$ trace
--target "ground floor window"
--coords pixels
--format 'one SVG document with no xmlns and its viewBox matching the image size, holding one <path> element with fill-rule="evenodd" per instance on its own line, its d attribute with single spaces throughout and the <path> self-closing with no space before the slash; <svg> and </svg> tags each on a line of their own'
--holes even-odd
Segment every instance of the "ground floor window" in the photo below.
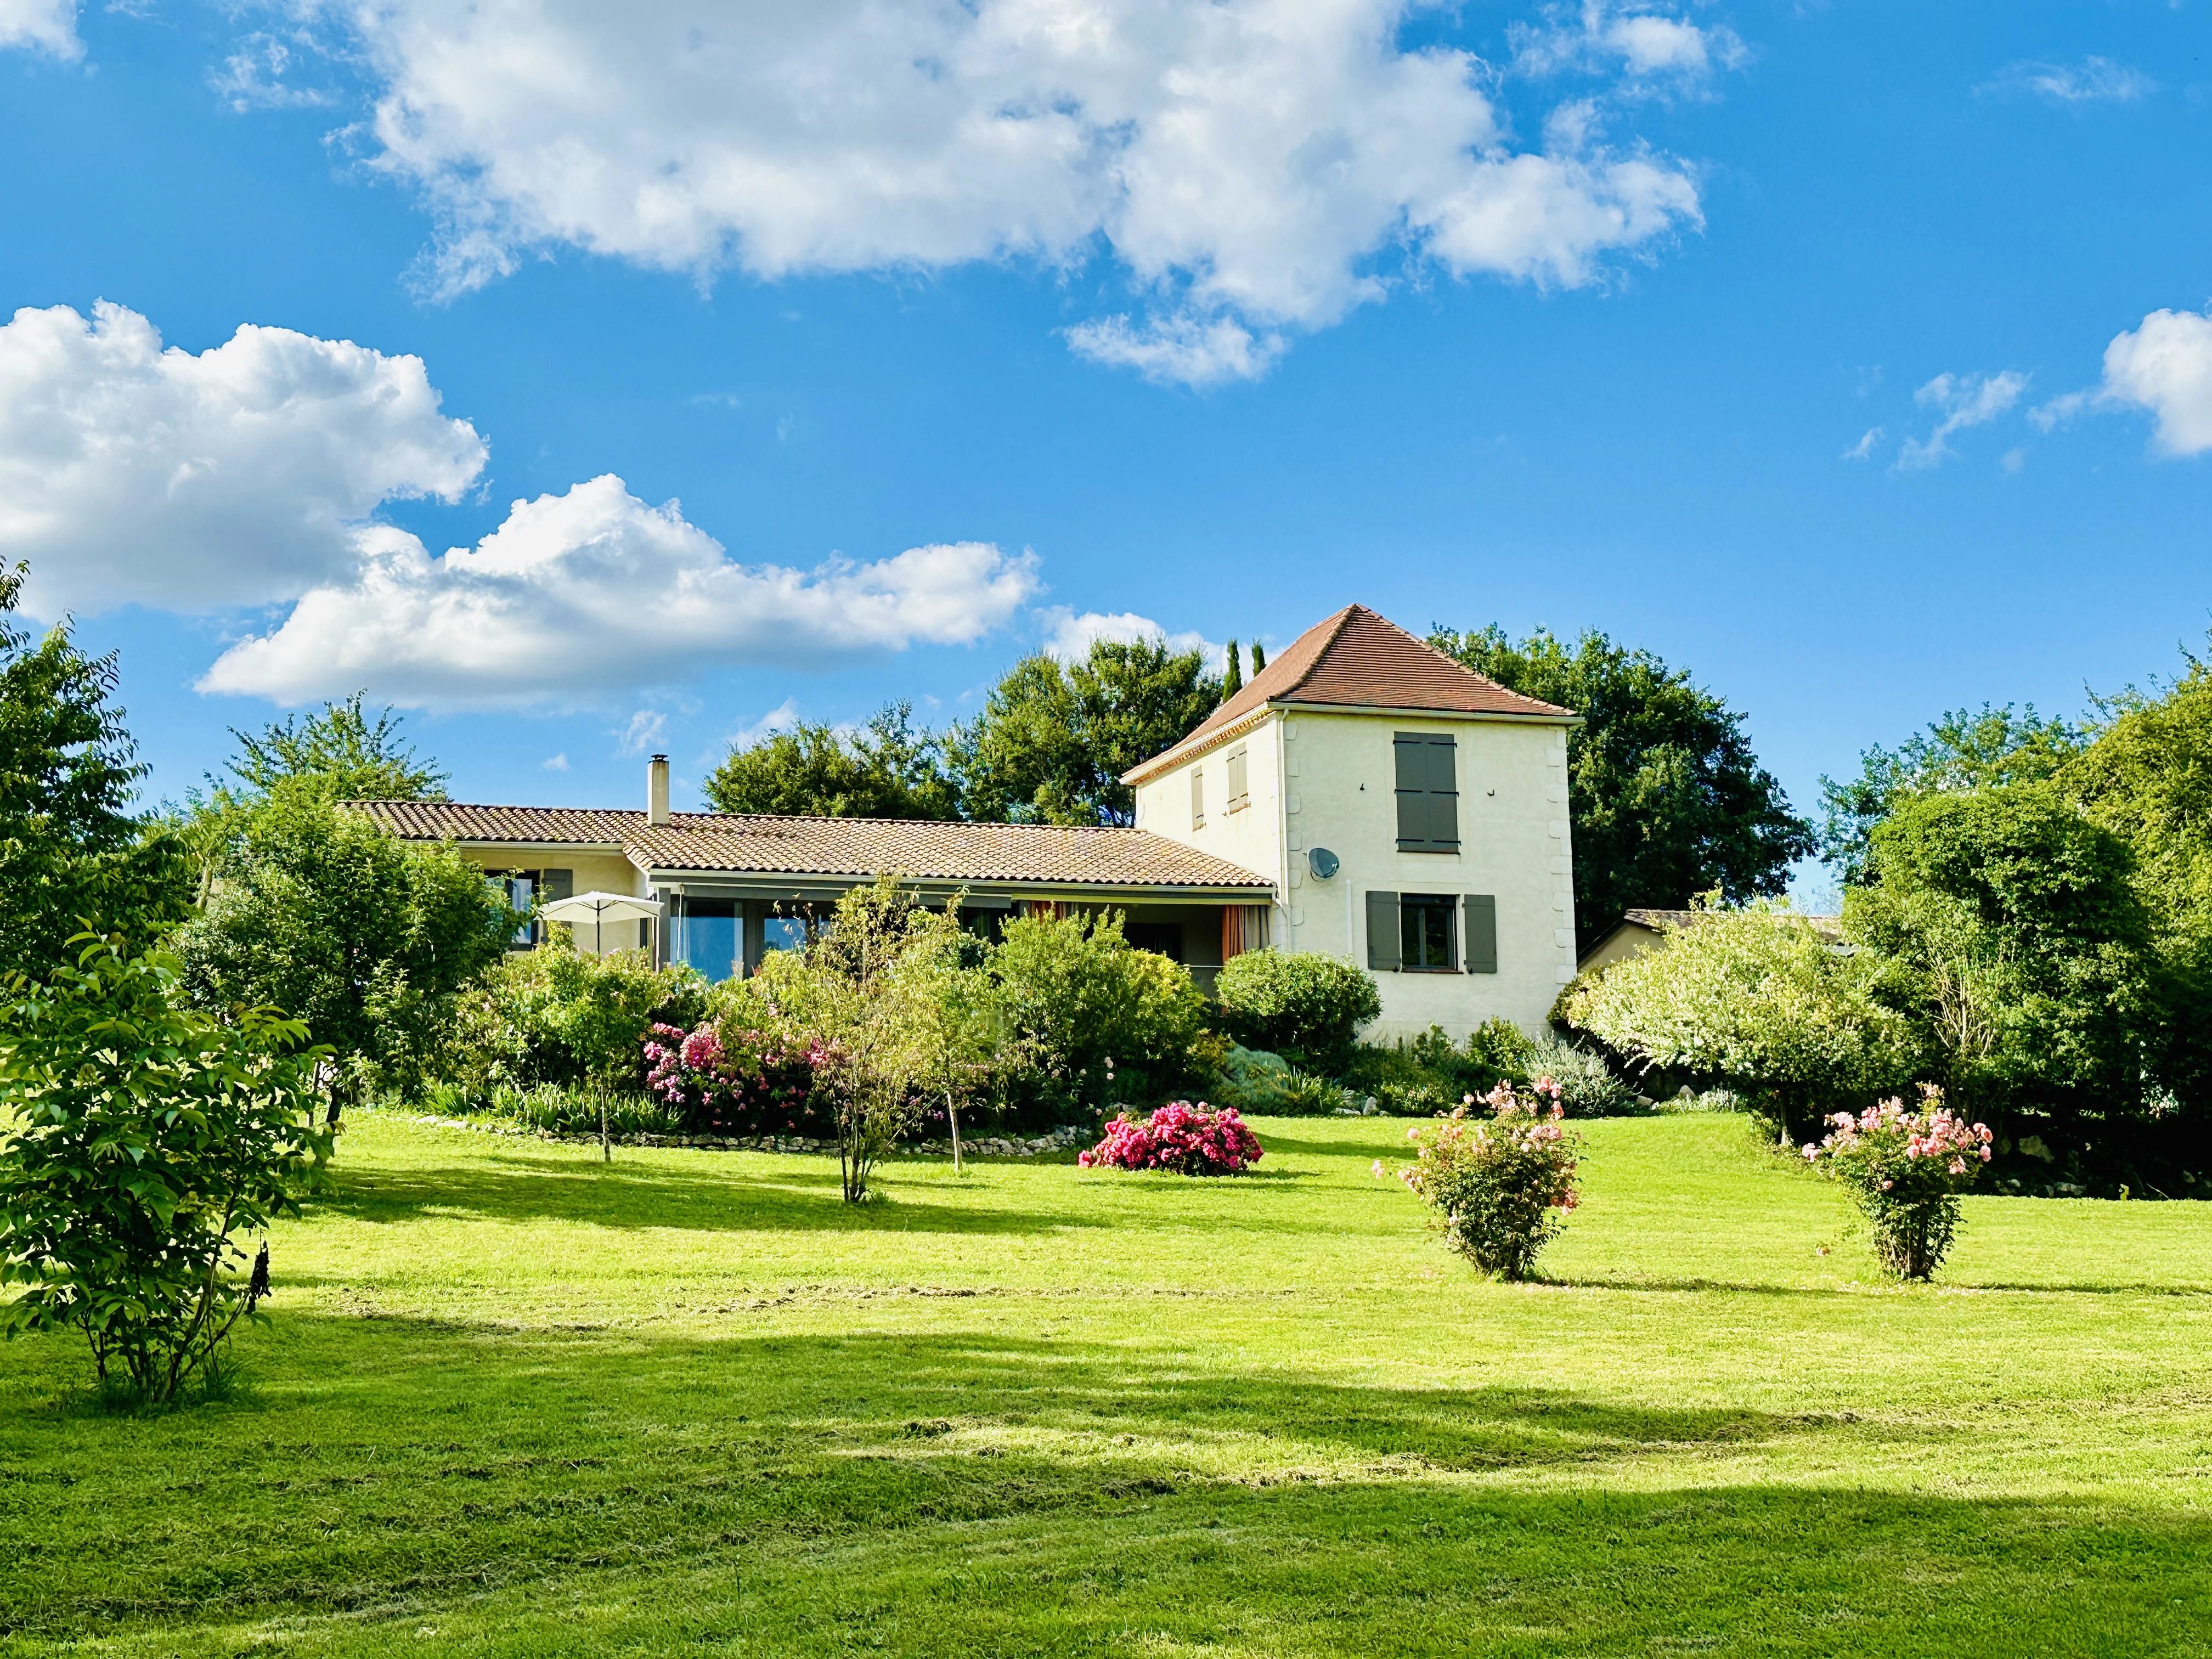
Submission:
<svg viewBox="0 0 2212 1659">
<path fill-rule="evenodd" d="M 1451 970 L 1455 966 L 1453 933 L 1457 902 L 1452 896 L 1407 894 L 1400 895 L 1401 964 L 1407 970 Z"/>
<path fill-rule="evenodd" d="M 742 971 L 741 906 L 734 900 L 683 897 L 675 900 L 669 924 L 670 960 L 686 963 L 711 981 L 725 981 Z"/>
</svg>

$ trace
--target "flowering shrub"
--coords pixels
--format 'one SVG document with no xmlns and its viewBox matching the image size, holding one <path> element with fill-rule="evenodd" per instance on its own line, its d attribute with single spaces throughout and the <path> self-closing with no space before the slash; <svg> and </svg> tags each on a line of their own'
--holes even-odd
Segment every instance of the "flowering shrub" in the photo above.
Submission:
<svg viewBox="0 0 2212 1659">
<path fill-rule="evenodd" d="M 1204 1105 L 1176 1101 L 1157 1109 L 1141 1122 L 1124 1112 L 1108 1123 L 1099 1146 L 1079 1156 L 1082 1166 L 1172 1170 L 1188 1176 L 1236 1175 L 1264 1156 L 1259 1140 L 1232 1107 L 1211 1111 Z"/>
<path fill-rule="evenodd" d="M 687 1133 L 747 1134 L 817 1132 L 811 1115 L 816 1073 L 824 1057 L 817 1047 L 802 1048 L 775 1036 L 726 1019 L 704 1024 L 688 1032 L 664 1023 L 653 1025 L 643 1040 L 648 1091 L 682 1115 Z"/>
<path fill-rule="evenodd" d="M 1919 1109 L 1909 1111 L 1899 1097 L 1889 1098 L 1856 1115 L 1838 1112 L 1830 1120 L 1833 1130 L 1819 1143 L 1802 1146 L 1805 1160 L 1850 1187 L 1870 1224 L 1877 1255 L 1886 1268 L 1903 1279 L 1929 1279 L 1950 1247 L 1960 1218 L 1959 1194 L 1971 1187 L 1990 1155 L 1991 1132 L 1981 1123 L 1969 1124 L 1944 1105 L 1941 1088 L 1923 1083 Z"/>
<path fill-rule="evenodd" d="M 1480 1103 L 1491 1111 L 1486 1119 L 1474 1114 L 1474 1096 L 1434 1122 L 1407 1130 L 1418 1150 L 1416 1162 L 1398 1170 L 1400 1180 L 1441 1213 L 1440 1226 L 1450 1245 L 1486 1272 L 1513 1281 L 1529 1278 L 1539 1250 L 1562 1230 L 1564 1213 L 1576 1207 L 1579 1138 L 1564 1128 L 1559 1085 L 1541 1076 L 1521 1095 L 1508 1083 L 1499 1083 Z"/>
</svg>

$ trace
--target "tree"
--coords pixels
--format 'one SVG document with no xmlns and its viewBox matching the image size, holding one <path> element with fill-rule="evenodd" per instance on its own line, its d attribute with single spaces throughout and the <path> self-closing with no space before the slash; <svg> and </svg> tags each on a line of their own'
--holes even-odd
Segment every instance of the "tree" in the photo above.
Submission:
<svg viewBox="0 0 2212 1659">
<path fill-rule="evenodd" d="M 1837 951 L 1805 921 L 1763 901 L 1741 909 L 1714 909 L 1672 933 L 1664 947 L 1621 960 L 1571 987 L 1564 1000 L 1567 1023 L 1592 1035 L 1636 1066 L 1682 1072 L 1723 1084 L 1746 1097 L 1787 1142 L 1802 1139 L 1826 1109 L 1860 1103 L 1910 1080 L 1920 1051 L 1910 1024 L 1881 997 L 1884 963 L 1875 953 Z"/>
<path fill-rule="evenodd" d="M 1255 676 L 1266 666 L 1266 656 L 1264 647 L 1261 641 L 1255 639 L 1253 643 L 1251 652 L 1252 673 Z"/>
<path fill-rule="evenodd" d="M 66 942 L 88 921 L 145 938 L 181 920 L 188 908 L 189 882 L 182 845 L 171 830 L 131 812 L 131 796 L 148 769 L 137 761 L 122 713 L 111 702 L 118 678 L 115 657 L 88 659 L 76 648 L 64 625 L 36 641 L 12 619 L 26 569 L 0 568 L 0 972 L 43 973 L 68 958 Z"/>
<path fill-rule="evenodd" d="M 909 926 L 908 940 L 890 969 L 884 994 L 891 1002 L 890 1017 L 907 1044 L 904 1069 L 917 1087 L 944 1104 L 945 1109 L 956 1174 L 963 1167 L 959 1109 L 989 1087 L 995 1070 L 1009 1060 L 1010 1043 L 992 1006 L 990 980 L 981 966 L 982 945 L 962 927 L 957 916 L 963 896 L 954 896 L 942 909 L 918 914 Z"/>
<path fill-rule="evenodd" d="M 487 884 L 483 871 L 448 847 L 414 847 L 390 835 L 364 816 L 334 805 L 317 781 L 280 782 L 250 815 L 216 876 L 207 904 L 177 936 L 189 988 L 206 1007 L 281 1006 L 306 1021 L 317 1041 L 331 1048 L 337 1069 L 331 1109 L 367 1088 L 380 1088 L 410 1098 L 420 1091 L 460 988 L 506 951 L 516 924 L 505 896 Z"/>
<path fill-rule="evenodd" d="M 1810 828 L 1791 809 L 1779 782 L 1759 763 L 1742 730 L 1743 715 L 1648 651 L 1626 649 L 1592 629 L 1571 647 L 1546 629 L 1514 644 L 1495 624 L 1478 633 L 1433 629 L 1430 642 L 1468 667 L 1517 692 L 1577 710 L 1583 720 L 1567 737 L 1577 928 L 1592 939 L 1611 927 L 1632 907 L 1683 908 L 1696 894 L 1717 890 L 1730 904 L 1784 892 L 1791 865 L 1814 850 Z"/>
<path fill-rule="evenodd" d="M 952 759 L 967 816 L 981 820 L 1082 824 L 1126 824 L 1134 822 L 1133 794 L 1120 780 L 1123 773 L 1178 742 L 1212 713 L 1221 699 L 1220 681 L 1206 670 L 1200 651 L 1176 652 L 1158 640 L 1095 641 L 1085 659 L 1069 665 L 1044 653 L 1023 659 L 1000 682 L 978 719 L 952 733 Z"/>
<path fill-rule="evenodd" d="M 2023 782 L 1905 796 L 1870 832 L 1866 881 L 1846 893 L 1846 925 L 1852 936 L 1901 965 L 1893 997 L 1934 1035 L 1948 1094 L 1972 1116 L 2042 1110 L 2078 1118 L 2126 1117 L 2143 1106 L 2146 1074 L 2143 1027 L 2152 1022 L 2151 922 L 2134 886 L 2135 860 L 2125 842 L 2087 817 L 2051 782 Z"/>
<path fill-rule="evenodd" d="M 222 1019 L 188 1006 L 179 993 L 180 964 L 164 951 L 136 951 L 117 936 L 81 936 L 76 964 L 58 967 L 43 981 L 15 974 L 0 1024 L 0 1121 L 11 1122 L 0 1158 L 0 1281 L 26 1287 L 0 1314 L 5 1333 L 75 1328 L 88 1340 L 103 1386 L 122 1381 L 142 1401 L 163 1402 L 212 1365 L 221 1345 L 268 1289 L 266 1244 L 247 1278 L 240 1237 L 264 1232 L 318 1182 L 331 1146 L 314 1121 L 316 1052 L 306 1047 L 306 1026 L 267 1008 L 246 1008 Z"/>
<path fill-rule="evenodd" d="M 746 747 L 735 745 L 704 784 L 704 794 L 714 810 L 728 812 L 880 818 L 943 819 L 958 816 L 958 790 L 944 770 L 940 740 L 933 734 L 912 730 L 910 703 L 895 702 L 881 709 L 859 732 L 845 732 L 826 725 L 801 722 L 790 731 L 775 732 Z"/>
<path fill-rule="evenodd" d="M 1893 750 L 1875 746 L 1863 752 L 1860 776 L 1844 781 L 1822 777 L 1823 823 L 1820 834 L 1820 855 L 1850 885 L 1865 881 L 1871 832 L 1903 801 L 1921 795 L 2051 778 L 2079 751 L 2085 738 L 2081 730 L 2058 720 L 2043 720 L 2030 705 L 2016 714 L 2013 707 L 1984 704 L 1978 712 L 1963 709 L 1948 712 Z"/>
<path fill-rule="evenodd" d="M 1221 684 L 1220 702 L 1226 702 L 1242 689 L 1243 679 L 1241 665 L 1238 641 L 1231 638 L 1227 644 L 1225 672 Z"/>
</svg>

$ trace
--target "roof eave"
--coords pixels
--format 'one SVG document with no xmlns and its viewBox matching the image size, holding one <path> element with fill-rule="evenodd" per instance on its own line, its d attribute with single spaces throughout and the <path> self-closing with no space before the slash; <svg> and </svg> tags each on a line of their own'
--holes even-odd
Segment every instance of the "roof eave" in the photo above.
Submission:
<svg viewBox="0 0 2212 1659">
<path fill-rule="evenodd" d="M 1030 896 L 1070 895 L 1129 897 L 1152 896 L 1184 902 L 1242 899 L 1248 902 L 1258 895 L 1273 895 L 1273 883 L 1256 875 L 1248 883 L 1101 882 L 1075 879 L 966 878 L 936 875 L 895 875 L 900 883 L 919 888 L 1017 893 Z M 648 880 L 657 884 L 720 883 L 730 884 L 779 883 L 810 886 L 845 886 L 874 880 L 880 872 L 795 872 L 769 869 L 708 869 L 640 864 Z"/>
<path fill-rule="evenodd" d="M 1490 723 L 1523 724 L 1568 728 L 1583 725 L 1583 716 L 1574 712 L 1445 710 L 1413 708 L 1399 705 L 1346 704 L 1285 697 L 1270 700 L 1192 748 L 1172 747 L 1121 775 L 1121 781 L 1133 787 L 1163 772 L 1203 756 L 1223 744 L 1249 734 L 1272 714 L 1297 712 L 1403 717 Z"/>
</svg>

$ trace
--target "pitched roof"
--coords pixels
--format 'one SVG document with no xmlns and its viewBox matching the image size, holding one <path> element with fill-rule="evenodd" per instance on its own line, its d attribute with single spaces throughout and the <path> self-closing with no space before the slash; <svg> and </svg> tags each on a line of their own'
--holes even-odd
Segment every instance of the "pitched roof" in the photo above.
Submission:
<svg viewBox="0 0 2212 1659">
<path fill-rule="evenodd" d="M 1701 923 L 1715 913 L 1705 910 L 1632 908 L 1624 912 L 1623 922 L 1635 924 L 1664 933 Z M 1820 937 L 1834 941 L 1843 938 L 1841 921 L 1838 915 L 1775 912 L 1779 921 L 1804 921 Z"/>
<path fill-rule="evenodd" d="M 665 824 L 651 824 L 643 811 L 478 805 L 457 803 L 369 801 L 348 804 L 403 837 L 479 842 L 617 847 L 635 864 L 648 870 L 866 878 L 888 872 L 919 880 L 975 881 L 1068 886 L 1272 889 L 1272 879 L 1223 860 L 1135 829 L 674 812 Z"/>
<path fill-rule="evenodd" d="M 1129 771 L 1123 781 L 1135 782 L 1208 747 L 1249 717 L 1275 703 L 1490 714 L 1561 720 L 1572 719 L 1572 711 L 1516 693 L 1475 672 L 1365 607 L 1352 604 L 1305 632 L 1179 743 Z"/>
</svg>

